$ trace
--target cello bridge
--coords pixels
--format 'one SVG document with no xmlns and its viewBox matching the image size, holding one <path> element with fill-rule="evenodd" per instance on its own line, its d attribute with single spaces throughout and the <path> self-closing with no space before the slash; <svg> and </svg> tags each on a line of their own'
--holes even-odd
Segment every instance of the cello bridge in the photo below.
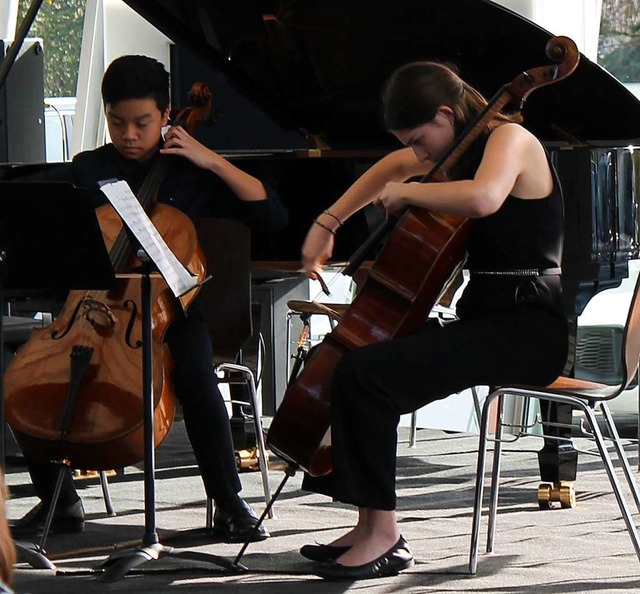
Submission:
<svg viewBox="0 0 640 594">
<path fill-rule="evenodd" d="M 117 322 L 117 320 L 108 306 L 103 303 L 103 302 L 89 297 L 83 300 L 83 308 L 85 312 L 85 318 L 92 326 L 102 328 L 112 328 Z"/>
</svg>

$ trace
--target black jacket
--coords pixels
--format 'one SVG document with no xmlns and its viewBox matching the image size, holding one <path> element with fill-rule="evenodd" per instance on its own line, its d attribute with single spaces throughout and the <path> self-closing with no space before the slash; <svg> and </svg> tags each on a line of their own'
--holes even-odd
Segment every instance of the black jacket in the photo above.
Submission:
<svg viewBox="0 0 640 594">
<path fill-rule="evenodd" d="M 138 192 L 155 159 L 162 158 L 168 162 L 168 171 L 157 194 L 158 201 L 172 206 L 182 211 L 195 221 L 202 217 L 213 217 L 239 219 L 252 228 L 264 231 L 276 231 L 285 227 L 288 220 L 288 213 L 275 192 L 266 185 L 267 199 L 259 201 L 243 201 L 237 198 L 225 182 L 213 173 L 199 168 L 185 158 L 159 155 L 143 163 L 125 159 L 111 143 L 97 149 L 80 153 L 71 162 L 40 173 L 37 178 L 52 181 L 65 181 L 89 190 L 95 207 L 109 202 L 100 190 L 98 183 L 107 180 L 126 180 L 134 193 Z"/>
</svg>

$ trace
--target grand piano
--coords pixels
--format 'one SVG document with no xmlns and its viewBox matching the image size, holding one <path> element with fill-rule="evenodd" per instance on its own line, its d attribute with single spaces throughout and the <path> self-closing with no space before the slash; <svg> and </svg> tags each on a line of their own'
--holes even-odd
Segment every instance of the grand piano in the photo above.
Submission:
<svg viewBox="0 0 640 594">
<path fill-rule="evenodd" d="M 287 269 L 297 262 L 304 233 L 317 213 L 331 203 L 369 164 L 399 145 L 380 126 L 379 99 L 381 84 L 398 65 L 417 59 L 443 59 L 457 64 L 463 77 L 489 97 L 524 69 L 549 63 L 543 49 L 552 34 L 489 0 L 449 0 L 445 3 L 414 0 L 392 3 L 379 10 L 366 0 L 235 0 L 231 2 L 191 0 L 123 0 L 176 43 L 171 63 L 174 107 L 181 105 L 193 80 L 208 81 L 216 91 L 217 125 L 200 133 L 202 141 L 277 186 L 292 215 L 289 227 L 277 237 L 254 237 L 253 260 L 273 262 L 273 269 Z M 606 71 L 582 56 L 577 71 L 565 80 L 533 93 L 524 106 L 525 125 L 545 143 L 559 172 L 565 192 L 566 230 L 564 267 L 567 315 L 574 321 L 594 293 L 617 284 L 628 275 L 627 261 L 638 256 L 640 240 L 637 197 L 640 166 L 637 146 L 640 142 L 640 102 Z M 577 454 L 548 440 L 540 454 L 542 481 L 554 483 L 574 479 Z M 335 259 L 346 260 L 367 235 L 376 217 L 367 210 L 351 219 L 337 238 Z M 552 420 L 570 420 L 571 411 L 543 411 Z M 276 392 L 283 388 L 286 377 L 272 383 Z M 572 359 L 567 370 L 574 373 L 576 365 Z M 271 345 L 275 350 L 285 348 L 283 343 Z"/>
</svg>

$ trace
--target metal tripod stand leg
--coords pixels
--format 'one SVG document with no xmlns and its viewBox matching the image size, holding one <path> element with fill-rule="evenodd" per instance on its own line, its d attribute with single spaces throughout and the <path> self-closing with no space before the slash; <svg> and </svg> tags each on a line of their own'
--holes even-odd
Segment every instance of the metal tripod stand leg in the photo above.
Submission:
<svg viewBox="0 0 640 594">
<path fill-rule="evenodd" d="M 29 563 L 33 568 L 40 569 L 55 569 L 55 565 L 46 557 L 45 545 L 49 533 L 59 497 L 66 467 L 62 465 L 59 471 L 51 501 L 50 500 L 49 507 L 39 544 L 22 541 L 16 541 L 15 544 L 19 560 Z"/>
<path fill-rule="evenodd" d="M 268 515 L 270 516 L 271 510 L 276 500 L 279 496 L 289 478 L 293 476 L 297 470 L 299 466 L 290 464 L 285 469 L 285 476 L 266 506 L 257 523 L 247 537 L 241 549 L 231 565 L 241 571 L 247 570 L 246 566 L 240 565 L 240 561 L 250 543 L 253 542 L 253 537 L 258 531 L 263 522 Z"/>
</svg>

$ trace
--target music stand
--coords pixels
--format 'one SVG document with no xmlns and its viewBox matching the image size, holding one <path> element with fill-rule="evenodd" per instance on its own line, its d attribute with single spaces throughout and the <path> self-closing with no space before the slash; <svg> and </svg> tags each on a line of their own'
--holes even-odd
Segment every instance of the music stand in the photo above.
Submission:
<svg viewBox="0 0 640 594">
<path fill-rule="evenodd" d="M 126 183 L 122 181 L 104 181 L 100 186 L 125 225 L 129 229 L 141 246 L 136 255 L 141 264 L 140 269 L 135 271 L 140 278 L 141 286 L 140 308 L 142 325 L 142 391 L 143 413 L 144 480 L 145 529 L 141 545 L 136 547 L 119 551 L 111 555 L 102 564 L 104 571 L 98 579 L 104 582 L 111 582 L 122 578 L 133 568 L 148 561 L 156 560 L 168 555 L 214 564 L 237 573 L 241 568 L 220 556 L 188 551 L 178 551 L 161 543 L 156 530 L 155 503 L 154 395 L 153 376 L 153 341 L 152 314 L 153 310 L 151 276 L 163 278 L 177 297 L 185 294 L 204 282 L 197 279 L 180 263 L 159 234 Z"/>
<path fill-rule="evenodd" d="M 196 551 L 181 551 L 161 543 L 156 530 L 155 507 L 155 456 L 153 442 L 154 435 L 153 396 L 152 318 L 151 277 L 154 273 L 151 261 L 143 250 L 139 250 L 137 256 L 143 264 L 140 274 L 141 278 L 141 308 L 142 330 L 143 368 L 144 441 L 145 529 L 141 545 L 136 547 L 115 552 L 101 564 L 105 572 L 98 577 L 98 581 L 113 582 L 122 578 L 131 570 L 137 566 L 148 561 L 158 560 L 167 555 L 207 563 L 212 563 L 227 570 L 231 573 L 238 573 L 247 569 L 220 556 Z"/>
<path fill-rule="evenodd" d="M 4 312 L 4 294 L 15 295 L 37 294 L 75 289 L 109 289 L 115 285 L 115 277 L 88 191 L 63 182 L 3 181 L 0 185 L 0 313 Z M 20 557 L 36 568 L 55 568 L 36 543 L 15 542 Z M 0 463 L 4 467 L 4 352 L 0 348 Z M 4 345 L 2 318 L 0 314 L 0 346 Z"/>
</svg>

